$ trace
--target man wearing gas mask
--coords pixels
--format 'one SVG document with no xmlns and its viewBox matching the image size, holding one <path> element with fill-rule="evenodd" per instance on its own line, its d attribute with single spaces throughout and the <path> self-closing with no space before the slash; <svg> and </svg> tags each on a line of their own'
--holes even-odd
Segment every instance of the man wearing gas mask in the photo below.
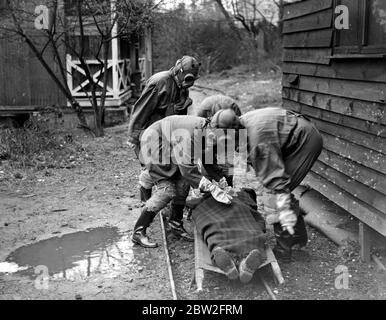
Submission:
<svg viewBox="0 0 386 320">
<path fill-rule="evenodd" d="M 195 80 L 199 79 L 199 72 L 200 64 L 195 58 L 188 56 L 184 56 L 176 62 L 176 65 L 169 70 L 160 72 L 155 74 L 148 80 L 144 89 L 141 95 L 134 105 L 131 112 L 129 126 L 129 134 L 128 143 L 131 148 L 133 148 L 137 156 L 139 155 L 140 143 L 140 137 L 144 130 L 157 121 L 171 115 L 187 115 L 187 109 L 193 103 L 189 96 L 189 92 L 188 88 L 194 85 Z M 151 188 L 140 187 L 141 200 L 144 201 L 151 196 Z"/>
<path fill-rule="evenodd" d="M 267 223 L 273 225 L 276 239 L 276 246 L 274 250 L 277 256 L 285 261 L 291 261 L 292 247 L 297 244 L 302 247 L 307 244 L 307 233 L 303 217 L 300 213 L 299 204 L 291 192 L 299 185 L 307 174 L 322 151 L 323 143 L 322 136 L 312 122 L 303 115 L 285 109 L 272 107 L 260 109 L 248 112 L 240 117 L 240 124 L 247 129 L 248 137 L 249 161 L 262 185 L 273 193 L 276 201 L 273 212 L 266 217 Z"/>
<path fill-rule="evenodd" d="M 230 97 L 225 95 L 218 94 L 216 95 L 210 96 L 204 99 L 201 104 L 194 108 L 193 115 L 206 118 L 210 118 L 214 116 L 218 111 L 230 109 L 234 111 L 237 116 L 241 116 L 242 114 L 239 106 L 235 100 Z M 233 186 L 233 174 L 232 176 L 233 164 L 229 163 L 221 166 L 225 174 L 225 177 L 227 181 L 228 185 Z M 234 140 L 238 141 L 238 135 Z"/>
<path fill-rule="evenodd" d="M 220 110 L 211 120 L 194 116 L 170 116 L 156 122 L 146 129 L 141 138 L 140 157 L 155 185 L 154 192 L 147 201 L 135 225 L 132 238 L 133 242 L 147 248 L 153 248 L 158 245 L 150 241 L 145 232 L 159 211 L 166 207 L 169 202 L 173 200 L 170 220 L 182 228 L 182 210 L 172 210 L 175 206 L 183 208 L 190 189 L 185 188 L 186 183 L 190 186 L 205 192 L 210 192 L 217 201 L 227 204 L 231 203 L 232 197 L 211 180 L 220 180 L 223 176 L 221 168 L 218 168 L 215 162 L 216 155 L 212 155 L 216 141 L 213 136 L 222 137 L 222 133 L 227 134 L 227 129 L 239 129 L 239 120 L 233 110 Z"/>
</svg>

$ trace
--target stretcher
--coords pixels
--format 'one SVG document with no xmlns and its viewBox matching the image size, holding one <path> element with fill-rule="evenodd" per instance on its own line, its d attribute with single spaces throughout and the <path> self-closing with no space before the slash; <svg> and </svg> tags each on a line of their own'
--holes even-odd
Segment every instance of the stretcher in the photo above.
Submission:
<svg viewBox="0 0 386 320">
<path fill-rule="evenodd" d="M 192 280 L 192 284 L 196 284 L 197 291 L 202 291 L 203 287 L 204 277 L 204 270 L 206 270 L 222 274 L 225 274 L 222 270 L 212 264 L 209 250 L 203 239 L 201 234 L 197 230 L 194 226 L 194 236 L 195 270 L 194 275 Z M 260 269 L 266 266 L 270 265 L 274 276 L 275 282 L 278 284 L 283 284 L 285 281 L 282 274 L 280 267 L 275 257 L 273 252 L 268 245 L 266 248 L 267 260 L 257 269 Z"/>
</svg>

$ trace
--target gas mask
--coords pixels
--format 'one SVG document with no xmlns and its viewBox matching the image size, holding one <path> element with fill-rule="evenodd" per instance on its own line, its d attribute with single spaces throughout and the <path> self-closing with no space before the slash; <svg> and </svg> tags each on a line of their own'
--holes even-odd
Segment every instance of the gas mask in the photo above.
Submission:
<svg viewBox="0 0 386 320">
<path fill-rule="evenodd" d="M 181 84 L 181 87 L 186 89 L 194 85 L 195 80 L 198 79 L 191 73 L 187 73 L 183 78 L 183 80 Z"/>
<path fill-rule="evenodd" d="M 176 79 L 181 87 L 182 88 L 186 89 L 194 85 L 195 80 L 199 78 L 198 74 L 200 65 L 195 58 L 188 56 L 184 56 L 176 62 L 176 64 L 174 68 L 174 72 Z"/>
</svg>

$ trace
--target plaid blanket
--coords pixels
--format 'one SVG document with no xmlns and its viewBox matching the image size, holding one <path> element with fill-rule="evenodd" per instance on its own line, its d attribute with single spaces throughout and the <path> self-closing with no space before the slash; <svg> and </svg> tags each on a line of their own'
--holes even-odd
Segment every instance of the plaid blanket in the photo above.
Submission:
<svg viewBox="0 0 386 320">
<path fill-rule="evenodd" d="M 243 189 L 238 193 L 237 197 L 234 197 L 231 205 L 222 204 L 213 199 L 210 195 L 206 196 L 203 200 L 192 212 L 192 218 L 195 223 L 198 233 L 201 234 L 204 241 L 207 245 L 210 252 L 218 245 L 230 253 L 237 259 L 241 259 L 247 255 L 252 249 L 259 249 L 264 253 L 265 238 L 265 221 L 257 210 L 256 195 L 252 189 Z"/>
</svg>

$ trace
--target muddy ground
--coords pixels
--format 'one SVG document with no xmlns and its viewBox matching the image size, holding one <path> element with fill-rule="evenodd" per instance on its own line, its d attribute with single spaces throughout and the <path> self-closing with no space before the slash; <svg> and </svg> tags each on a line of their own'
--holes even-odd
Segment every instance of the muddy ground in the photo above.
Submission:
<svg viewBox="0 0 386 320">
<path fill-rule="evenodd" d="M 127 124 L 107 129 L 105 137 L 97 138 L 82 131 L 65 132 L 67 144 L 54 165 L 41 159 L 33 166 L 17 165 L 9 160 L 2 160 L 0 166 L 0 299 L 172 299 L 161 230 L 158 218 L 150 230 L 150 236 L 161 245 L 156 249 L 144 249 L 133 245 L 129 238 L 141 207 L 138 197 L 137 180 L 139 165 L 133 153 L 126 145 Z M 286 283 L 277 287 L 268 268 L 262 271 L 262 275 L 268 282 L 278 299 L 386 299 L 386 276 L 375 268 L 375 264 L 366 264 L 359 261 L 357 248 L 353 247 L 351 251 L 342 253 L 336 245 L 312 228 L 308 228 L 310 241 L 307 247 L 294 253 L 294 261 L 288 264 L 280 263 Z M 209 272 L 205 273 L 204 291 L 198 293 L 191 284 L 194 268 L 193 243 L 181 241 L 168 234 L 167 239 L 178 299 L 270 299 L 257 276 L 247 285 L 229 281 L 223 276 Z M 237 99 L 244 110 L 251 110 L 254 106 L 280 105 L 280 76 L 247 73 L 243 70 L 235 70 L 201 79 L 198 88 L 191 90 L 195 104 L 206 96 L 222 91 Z M 349 274 L 348 288 L 336 288 L 339 266 L 346 266 Z M 238 185 L 255 185 L 252 174 L 235 178 Z M 2 272 L 18 266 L 30 266 L 16 272 Z M 220 91 L 207 90 L 208 86 Z M 44 277 L 47 270 L 50 278 Z"/>
</svg>

